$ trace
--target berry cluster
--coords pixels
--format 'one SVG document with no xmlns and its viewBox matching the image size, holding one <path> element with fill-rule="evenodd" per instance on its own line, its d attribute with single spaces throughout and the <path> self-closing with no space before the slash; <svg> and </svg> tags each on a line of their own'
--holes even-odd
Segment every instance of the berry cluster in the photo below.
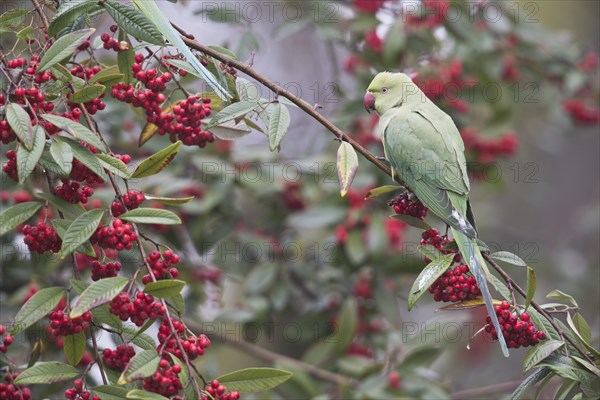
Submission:
<svg viewBox="0 0 600 400">
<path fill-rule="evenodd" d="M 415 82 L 419 87 L 432 101 L 439 102 L 444 101 L 449 106 L 461 113 L 466 113 L 469 109 L 468 104 L 460 98 L 461 89 L 469 87 L 475 84 L 475 79 L 469 76 L 463 77 L 463 63 L 459 60 L 455 59 L 447 64 L 439 62 L 433 63 L 429 69 L 424 73 L 424 77 L 419 76 L 415 78 Z"/>
<path fill-rule="evenodd" d="M 170 274 L 171 278 L 176 279 L 179 275 L 179 271 L 173 266 L 179 263 L 180 259 L 178 255 L 169 250 L 165 250 L 162 254 L 155 250 L 150 252 L 146 260 L 152 270 L 152 273 L 156 279 L 168 278 L 167 274 Z M 151 274 L 143 275 L 142 282 L 145 285 L 152 281 Z"/>
<path fill-rule="evenodd" d="M 400 388 L 401 383 L 400 374 L 396 371 L 391 371 L 388 375 L 388 384 L 391 389 L 396 390 Z"/>
<path fill-rule="evenodd" d="M 373 279 L 371 274 L 362 272 L 358 275 L 357 279 L 353 285 L 352 290 L 353 295 L 358 298 L 366 300 L 373 298 Z"/>
<path fill-rule="evenodd" d="M 13 150 L 9 150 L 5 153 L 8 159 L 7 163 L 3 165 L 3 170 L 5 174 L 15 181 L 18 181 L 18 176 L 16 158 L 16 152 Z"/>
<path fill-rule="evenodd" d="M 84 390 L 82 381 L 78 379 L 73 381 L 73 387 L 65 391 L 65 398 L 69 400 L 101 400 L 97 395 L 92 395 L 88 390 Z"/>
<path fill-rule="evenodd" d="M 439 302 L 454 302 L 475 299 L 481 296 L 481 292 L 477 285 L 475 278 L 470 274 L 469 267 L 466 264 L 458 265 L 453 268 L 449 269 L 429 287 L 429 292 L 434 295 L 434 301 Z"/>
<path fill-rule="evenodd" d="M 504 300 L 500 305 L 494 306 L 495 312 L 498 318 L 500 326 L 502 327 L 502 333 L 506 341 L 508 348 L 515 348 L 533 346 L 546 339 L 546 333 L 543 331 L 538 331 L 534 325 L 530 320 L 530 315 L 527 313 L 523 313 L 519 316 L 510 312 L 510 304 Z M 492 339 L 497 340 L 498 336 L 489 316 L 486 319 L 487 324 L 484 330 L 491 335 Z"/>
<path fill-rule="evenodd" d="M 61 178 L 62 184 L 55 188 L 55 195 L 63 199 L 72 204 L 81 203 L 85 204 L 88 200 L 94 193 L 93 189 L 89 186 L 85 185 L 82 186 L 79 182 L 74 181 L 70 181 L 65 178 Z"/>
<path fill-rule="evenodd" d="M 129 49 L 129 45 L 127 41 L 122 41 L 120 42 L 111 37 L 108 33 L 102 33 L 100 37 L 100 38 L 103 43 L 103 48 L 109 50 L 113 50 L 117 52 L 121 51 L 125 51 Z"/>
<path fill-rule="evenodd" d="M 145 199 L 144 194 L 136 190 L 131 190 L 123 195 L 123 200 L 122 202 L 117 199 L 114 200 L 111 205 L 111 212 L 114 217 L 118 217 L 126 212 L 126 209 L 131 210 L 139 207 L 139 206 Z M 123 205 L 124 202 L 125 208 Z"/>
<path fill-rule="evenodd" d="M 48 251 L 55 253 L 59 252 L 62 245 L 62 241 L 55 230 L 50 224 L 42 223 L 33 226 L 27 225 L 23 226 L 23 234 L 25 235 L 24 242 L 30 251 L 34 251 L 40 254 L 44 253 Z"/>
<path fill-rule="evenodd" d="M 397 215 L 398 214 L 408 215 L 419 219 L 424 220 L 427 214 L 428 209 L 413 195 L 411 199 L 410 193 L 406 192 L 401 195 L 389 201 L 388 205 L 392 207 Z"/>
<path fill-rule="evenodd" d="M 7 348 L 13 343 L 14 339 L 14 337 L 9 334 L 5 336 L 4 335 L 7 331 L 6 332 L 6 327 L 2 325 L 0 325 L 0 337 L 4 336 L 2 339 L 2 344 L 0 344 L 0 352 L 5 353 L 7 352 Z"/>
<path fill-rule="evenodd" d="M 147 121 L 154 124 L 158 127 L 157 132 L 161 135 L 168 134 L 173 142 L 178 139 L 187 145 L 197 145 L 202 148 L 211 143 L 216 139 L 211 133 L 202 131 L 200 122 L 211 113 L 210 99 L 203 99 L 197 96 L 191 96 L 175 105 L 170 112 L 163 112 L 161 104 L 167 99 L 162 92 L 166 89 L 166 84 L 172 80 L 173 76 L 172 72 L 165 72 L 161 74 L 154 68 L 143 70 L 144 56 L 138 53 L 135 57 L 135 62 L 132 66 L 133 76 L 144 85 L 146 89 L 137 89 L 132 85 L 117 83 L 111 88 L 111 93 L 114 98 L 144 109 L 146 113 Z"/>
<path fill-rule="evenodd" d="M 205 387 L 205 392 L 209 395 L 204 395 L 201 400 L 238 400 L 240 397 L 240 393 L 237 391 L 227 392 L 227 388 L 223 385 L 217 380 L 212 380 L 209 385 Z"/>
<path fill-rule="evenodd" d="M 200 267 L 195 269 L 193 273 L 193 277 L 198 280 L 202 282 L 210 282 L 217 285 L 220 281 L 222 276 L 220 269 L 215 267 Z"/>
<path fill-rule="evenodd" d="M 173 59 L 178 60 L 182 60 L 183 58 L 181 54 L 176 54 L 178 55 L 166 55 L 162 57 L 161 64 L 165 69 L 179 74 L 182 77 L 186 76 L 188 73 L 187 71 L 178 68 L 166 61 L 166 60 Z"/>
<path fill-rule="evenodd" d="M 384 5 L 385 0 L 353 0 L 353 5 L 361 12 L 367 13 L 374 14 Z"/>
<path fill-rule="evenodd" d="M 0 120 L 0 140 L 2 144 L 6 145 L 10 143 L 16 139 L 16 136 L 14 132 L 6 120 L 2 120 L 1 122 Z M 0 101 L 0 105 L 2 105 L 5 103 L 2 101 Z M 0 95 L 4 100 L 4 95 Z"/>
<path fill-rule="evenodd" d="M 113 262 L 109 262 L 105 264 L 100 263 L 98 260 L 91 261 L 92 279 L 93 281 L 97 281 L 104 278 L 112 277 L 116 277 L 121 268 L 121 264 L 117 261 Z"/>
<path fill-rule="evenodd" d="M 103 361 L 109 368 L 121 371 L 125 369 L 128 364 L 130 360 L 136 353 L 132 346 L 119 345 L 115 350 L 107 349 L 103 349 Z"/>
<path fill-rule="evenodd" d="M 215 137 L 209 132 L 201 131 L 201 121 L 211 114 L 210 98 L 206 98 L 202 99 L 197 96 L 189 96 L 187 99 L 182 101 L 177 105 L 173 107 L 173 114 L 161 114 L 158 121 L 159 125 L 158 133 L 162 135 L 168 132 L 173 142 L 177 137 L 184 144 L 190 146 L 196 145 L 203 149 L 207 143 L 214 143 Z"/>
<path fill-rule="evenodd" d="M 366 32 L 364 38 L 366 47 L 376 53 L 382 53 L 384 41 L 377 33 L 376 29 L 373 29 Z"/>
<path fill-rule="evenodd" d="M 55 336 L 66 336 L 78 333 L 84 331 L 88 328 L 90 320 L 92 322 L 92 316 L 90 312 L 86 312 L 82 315 L 76 318 L 71 319 L 62 311 L 52 311 L 49 315 L 50 321 L 51 319 L 50 326 L 51 333 Z"/>
<path fill-rule="evenodd" d="M 70 71 L 72 75 L 84 80 L 89 80 L 95 76 L 93 75 L 95 75 L 101 71 L 101 67 L 98 65 L 91 67 L 86 67 L 79 65 L 75 66 Z"/>
<path fill-rule="evenodd" d="M 170 398 L 172 396 L 176 395 L 183 387 L 178 375 L 182 369 L 180 365 L 172 363 L 168 358 L 164 357 L 160 360 L 158 370 L 153 375 L 143 380 L 143 388 L 148 391 L 156 393 Z"/>
<path fill-rule="evenodd" d="M 183 358 L 182 352 L 177 342 L 178 337 L 182 347 L 190 360 L 193 360 L 205 353 L 205 349 L 210 346 L 210 340 L 206 335 L 202 334 L 198 336 L 183 337 L 185 330 L 185 326 L 180 321 L 174 320 L 170 320 L 175 330 L 176 331 L 172 333 L 169 320 L 165 318 L 159 328 L 159 332 L 157 336 L 160 344 L 158 348 L 158 352 L 166 351 L 176 356 L 181 359 Z"/>
<path fill-rule="evenodd" d="M 138 292 L 133 302 L 128 293 L 121 293 L 110 302 L 109 309 L 111 313 L 118 316 L 123 321 L 130 319 L 137 326 L 142 326 L 149 319 L 154 320 L 164 315 L 166 311 L 164 306 L 159 301 L 155 302 L 153 296 L 142 292 Z"/>
<path fill-rule="evenodd" d="M 438 231 L 434 228 L 422 232 L 422 240 L 420 241 L 420 245 L 426 245 L 428 244 L 433 246 L 444 254 L 457 253 L 454 259 L 454 263 L 460 263 L 461 259 L 460 253 L 444 248 L 451 242 L 445 236 L 441 236 Z M 426 262 L 432 261 L 426 257 L 425 257 Z"/>
<path fill-rule="evenodd" d="M 597 124 L 600 120 L 600 109 L 596 107 L 589 106 L 585 104 L 580 100 L 576 99 L 568 99 L 563 104 L 564 111 L 565 110 L 577 124 L 584 125 L 592 125 Z"/>
<path fill-rule="evenodd" d="M 18 385 L 11 383 L 16 379 L 18 375 L 17 373 L 12 374 L 8 372 L 4 377 L 4 381 L 7 383 L 0 383 L 0 399 L 9 400 L 32 400 L 31 392 L 29 388 Z"/>
<path fill-rule="evenodd" d="M 491 138 L 487 139 L 481 136 L 479 132 L 472 128 L 464 128 L 460 133 L 464 142 L 466 150 L 474 153 L 478 162 L 482 164 L 487 164 L 492 162 L 500 156 L 505 157 L 512 155 L 516 151 L 518 143 L 518 136 L 513 132 L 509 132 L 497 138 Z"/>
<path fill-rule="evenodd" d="M 125 249 L 129 250 L 133 248 L 133 244 L 137 239 L 137 234 L 134 230 L 132 224 L 126 223 L 119 219 L 114 219 L 112 225 L 106 226 L 100 225 L 90 239 L 91 244 L 96 244 L 103 248 L 111 248 L 120 251 Z"/>
</svg>

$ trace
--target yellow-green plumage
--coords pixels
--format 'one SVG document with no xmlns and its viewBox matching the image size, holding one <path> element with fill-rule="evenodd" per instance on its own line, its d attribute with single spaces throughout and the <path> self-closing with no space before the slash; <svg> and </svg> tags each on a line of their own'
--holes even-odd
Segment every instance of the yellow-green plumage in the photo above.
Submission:
<svg viewBox="0 0 600 400">
<path fill-rule="evenodd" d="M 463 258 L 473 273 L 482 292 L 486 306 L 499 335 L 499 339 L 504 354 L 509 355 L 493 306 L 493 301 L 488 289 L 486 278 L 487 268 L 476 240 L 477 234 L 469 203 L 468 194 L 470 187 L 466 169 L 463 141 L 452 119 L 427 98 L 406 74 L 384 72 L 377 75 L 369 86 L 365 99 L 365 107 L 372 108 L 380 115 L 379 130 L 382 140 L 386 159 L 390 162 L 393 174 L 399 176 L 406 185 L 429 210 L 449 225 Z"/>
</svg>

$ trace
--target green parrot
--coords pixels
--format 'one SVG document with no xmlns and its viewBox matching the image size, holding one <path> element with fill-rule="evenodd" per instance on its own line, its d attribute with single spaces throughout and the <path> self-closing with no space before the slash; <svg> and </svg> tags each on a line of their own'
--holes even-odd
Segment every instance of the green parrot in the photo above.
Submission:
<svg viewBox="0 0 600 400">
<path fill-rule="evenodd" d="M 464 153 L 464 143 L 451 117 L 435 105 L 406 74 L 383 72 L 377 75 L 370 84 L 364 97 L 364 106 L 367 111 L 375 110 L 380 116 L 378 131 L 382 139 L 386 159 L 390 163 L 393 177 L 398 176 L 412 193 L 432 212 L 449 226 L 463 258 L 473 273 L 483 296 L 489 314 L 495 327 L 504 356 L 508 356 L 508 350 L 496 315 L 486 279 L 487 268 L 476 239 L 478 235 L 468 196 L 470 188 Z"/>
</svg>

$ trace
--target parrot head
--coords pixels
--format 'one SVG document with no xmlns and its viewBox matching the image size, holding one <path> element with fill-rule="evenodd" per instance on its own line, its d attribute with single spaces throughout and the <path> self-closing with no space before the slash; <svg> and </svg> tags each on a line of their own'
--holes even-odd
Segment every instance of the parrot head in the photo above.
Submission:
<svg viewBox="0 0 600 400">
<path fill-rule="evenodd" d="M 407 99 L 410 94 L 416 94 L 421 92 L 408 75 L 401 73 L 382 72 L 378 73 L 370 84 L 364 97 L 363 105 L 368 112 L 374 110 L 380 115 L 392 108 L 402 105 Z"/>
</svg>

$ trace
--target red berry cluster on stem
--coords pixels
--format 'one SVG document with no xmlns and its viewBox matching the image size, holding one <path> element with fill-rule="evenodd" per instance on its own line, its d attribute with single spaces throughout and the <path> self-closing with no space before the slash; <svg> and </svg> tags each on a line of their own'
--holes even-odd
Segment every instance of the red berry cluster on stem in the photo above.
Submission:
<svg viewBox="0 0 600 400">
<path fill-rule="evenodd" d="M 462 137 L 467 151 L 473 152 L 477 161 L 482 164 L 488 164 L 494 161 L 499 157 L 507 157 L 514 154 L 518 145 L 518 136 L 513 132 L 509 132 L 497 138 L 484 138 L 475 128 L 466 128 L 459 131 Z"/>
<path fill-rule="evenodd" d="M 40 254 L 50 251 L 54 253 L 58 253 L 62 245 L 62 241 L 55 230 L 50 224 L 45 223 L 41 223 L 33 226 L 27 225 L 24 226 L 22 231 L 25 236 L 24 241 L 30 251 L 34 251 Z"/>
<path fill-rule="evenodd" d="M 135 356 L 136 352 L 132 346 L 119 345 L 116 349 L 103 349 L 103 359 L 104 364 L 110 368 L 115 370 L 122 371 L 125 369 L 131 359 Z"/>
<path fill-rule="evenodd" d="M 117 217 L 123 214 L 128 210 L 131 210 L 139 207 L 139 206 L 145 199 L 144 194 L 136 190 L 131 190 L 122 196 L 123 200 L 122 202 L 117 199 L 114 200 L 111 205 L 111 212 L 114 217 Z"/>
<path fill-rule="evenodd" d="M 461 255 L 456 251 L 451 250 L 444 248 L 451 242 L 445 236 L 441 236 L 435 227 L 430 229 L 422 233 L 422 238 L 419 245 L 431 245 L 444 254 L 457 253 L 454 259 L 454 263 L 457 263 L 461 261 Z M 431 260 L 425 256 L 425 262 L 430 262 Z"/>
<path fill-rule="evenodd" d="M 120 42 L 111 37 L 108 33 L 102 33 L 100 37 L 100 38 L 103 43 L 103 48 L 107 50 L 113 50 L 117 52 L 121 51 L 125 51 L 129 49 L 129 44 L 125 41 Z"/>
<path fill-rule="evenodd" d="M 202 400 L 238 400 L 240 397 L 240 393 L 237 391 L 228 392 L 226 387 L 217 380 L 212 380 L 209 385 L 205 387 L 205 391 L 209 394 L 202 397 Z"/>
<path fill-rule="evenodd" d="M 391 206 L 396 214 L 400 214 L 407 215 L 423 220 L 425 219 L 428 210 L 426 206 L 422 203 L 413 195 L 411 199 L 410 193 L 406 192 L 399 196 L 389 201 L 387 205 Z"/>
<path fill-rule="evenodd" d="M 600 120 L 600 109 L 586 104 L 578 99 L 569 99 L 563 102 L 563 108 L 571 117 L 575 123 L 582 125 L 593 125 L 597 124 Z"/>
<path fill-rule="evenodd" d="M 9 334 L 5 336 L 4 336 L 7 331 L 5 326 L 4 325 L 0 325 L 0 337 L 2 337 L 2 342 L 0 345 L 0 352 L 5 353 L 7 352 L 7 348 L 14 342 L 14 337 Z"/>
<path fill-rule="evenodd" d="M 153 375 L 143 380 L 143 388 L 148 391 L 160 394 L 167 397 L 175 396 L 183 387 L 178 375 L 182 369 L 180 365 L 173 363 L 169 356 L 163 356 L 159 363 L 159 367 L 157 371 L 155 371 Z"/>
<path fill-rule="evenodd" d="M 206 335 L 202 334 L 195 336 L 184 337 L 185 327 L 183 323 L 177 320 L 170 320 L 176 332 L 172 332 L 169 320 L 165 318 L 159 328 L 158 339 L 160 344 L 158 348 L 158 352 L 166 351 L 176 356 L 181 359 L 183 359 L 183 354 L 178 344 L 178 339 L 189 360 L 193 360 L 205 353 L 205 349 L 210 346 L 210 340 Z"/>
<path fill-rule="evenodd" d="M 69 316 L 62 311 L 53 311 L 48 315 L 51 321 L 50 324 L 51 333 L 55 336 L 66 336 L 76 334 L 84 331 L 88 328 L 89 324 L 92 320 L 92 316 L 90 312 L 86 312 L 82 315 L 73 319 L 68 317 Z"/>
<path fill-rule="evenodd" d="M 538 331 L 534 325 L 530 320 L 531 318 L 529 314 L 524 312 L 518 315 L 510 312 L 510 305 L 507 301 L 503 301 L 500 305 L 493 306 L 497 316 L 508 348 L 515 348 L 533 346 L 546 339 L 546 333 L 543 331 Z M 497 340 L 498 336 L 496 330 L 493 325 L 489 315 L 486 319 L 485 331 L 489 334 L 493 340 Z"/>
<path fill-rule="evenodd" d="M 127 293 L 121 293 L 110 302 L 109 310 L 113 314 L 118 316 L 122 321 L 126 321 L 129 319 L 137 326 L 141 326 L 149 320 L 154 320 L 165 315 L 166 310 L 162 303 L 158 301 L 155 302 L 153 296 L 143 292 L 138 292 L 133 300 Z"/>
<path fill-rule="evenodd" d="M 0 399 L 7 400 L 31 400 L 32 398 L 30 389 L 26 387 L 19 385 L 14 384 L 13 381 L 17 378 L 18 374 L 17 373 L 11 374 L 10 372 L 4 375 L 4 382 L 0 382 Z"/>
<path fill-rule="evenodd" d="M 89 391 L 84 389 L 82 380 L 77 379 L 73 381 L 73 387 L 65 391 L 65 398 L 69 400 L 101 400 L 97 395 L 92 395 Z"/>
<path fill-rule="evenodd" d="M 434 28 L 444 23 L 447 17 L 448 9 L 450 6 L 450 0 L 423 0 L 419 5 L 415 12 L 409 13 L 406 17 L 406 21 L 409 26 L 418 27 Z"/>
<path fill-rule="evenodd" d="M 93 196 L 94 192 L 90 186 L 84 185 L 83 186 L 78 182 L 74 181 L 70 181 L 65 178 L 61 178 L 62 184 L 55 188 L 55 195 L 63 199 L 68 202 L 73 204 L 80 203 L 86 204 L 89 197 Z"/>
<path fill-rule="evenodd" d="M 462 264 L 448 270 L 429 287 L 428 291 L 434 295 L 434 301 L 439 302 L 455 302 L 475 299 L 481 297 L 481 292 L 477 285 L 475 278 L 470 273 L 468 265 Z"/>
<path fill-rule="evenodd" d="M 152 271 L 153 276 L 157 279 L 166 279 L 170 277 L 176 279 L 179 275 L 179 271 L 173 266 L 179 263 L 180 259 L 178 255 L 174 253 L 170 250 L 166 250 L 161 253 L 155 250 L 150 252 L 146 259 L 146 260 Z M 151 274 L 143 275 L 142 282 L 145 285 L 152 281 Z"/>
<path fill-rule="evenodd" d="M 129 250 L 132 249 L 134 243 L 137 239 L 137 235 L 132 225 L 119 219 L 114 219 L 111 225 L 106 226 L 100 225 L 90 239 L 90 244 L 96 244 L 103 248 L 109 248 L 121 251 L 125 249 Z"/>
<path fill-rule="evenodd" d="M 9 150 L 5 153 L 8 159 L 7 163 L 3 165 L 3 172 L 15 181 L 18 181 L 18 175 L 16 159 L 16 152 L 13 150 Z"/>
<path fill-rule="evenodd" d="M 92 278 L 93 281 L 97 281 L 104 278 L 112 277 L 116 277 L 121 268 L 121 263 L 117 261 L 113 262 L 109 262 L 105 264 L 100 263 L 98 260 L 94 260 L 91 262 Z"/>
</svg>

